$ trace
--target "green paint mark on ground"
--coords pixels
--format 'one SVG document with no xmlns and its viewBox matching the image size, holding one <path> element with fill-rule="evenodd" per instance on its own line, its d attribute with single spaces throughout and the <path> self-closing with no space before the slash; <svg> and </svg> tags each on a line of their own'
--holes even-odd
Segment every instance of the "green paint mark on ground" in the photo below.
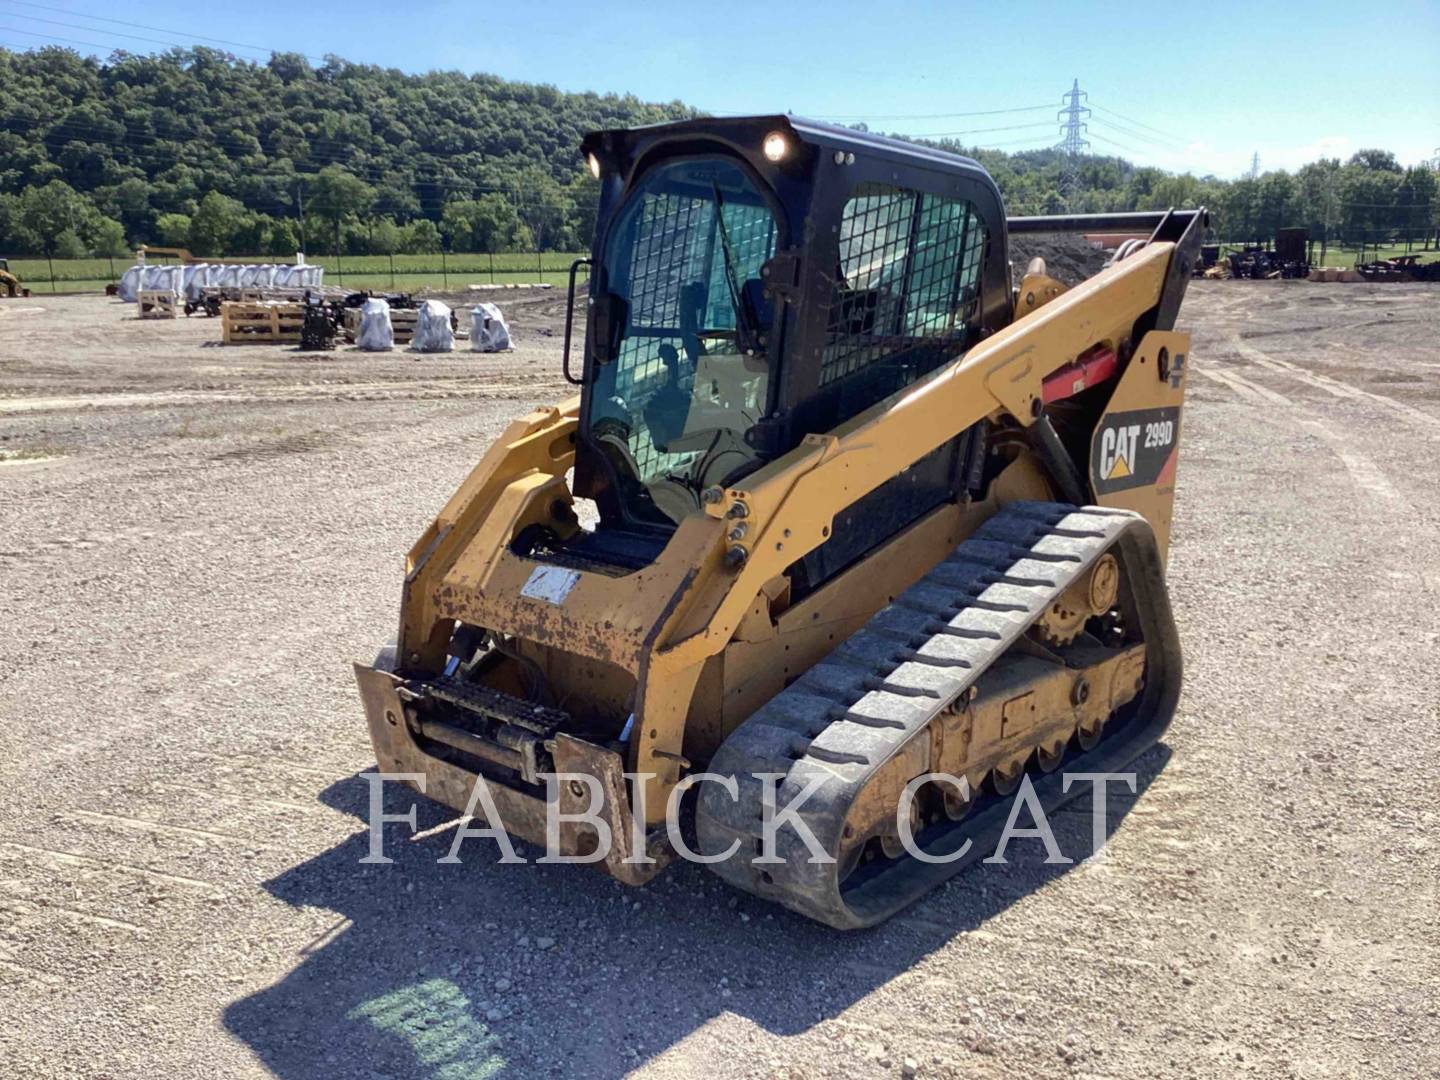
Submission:
<svg viewBox="0 0 1440 1080">
<path fill-rule="evenodd" d="M 450 980 L 438 978 L 399 989 L 364 1002 L 349 1011 L 346 1018 L 368 1020 L 376 1030 L 403 1040 L 414 1054 L 418 1063 L 428 1069 L 433 1080 L 486 1080 L 505 1070 L 505 1059 L 498 1054 L 499 1038 L 473 1016 L 467 996 Z"/>
</svg>

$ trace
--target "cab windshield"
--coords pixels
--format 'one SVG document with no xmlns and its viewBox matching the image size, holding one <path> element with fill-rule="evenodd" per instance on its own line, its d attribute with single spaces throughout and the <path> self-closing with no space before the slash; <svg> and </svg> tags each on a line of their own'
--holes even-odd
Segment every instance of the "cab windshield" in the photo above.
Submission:
<svg viewBox="0 0 1440 1080">
<path fill-rule="evenodd" d="M 767 410 L 770 370 L 764 340 L 769 334 L 769 312 L 761 285 L 761 267 L 776 251 L 777 229 L 774 213 L 741 167 L 722 158 L 689 158 L 657 166 L 632 192 L 610 230 L 596 302 L 607 306 L 612 327 L 610 359 L 595 369 L 588 410 L 589 440 L 611 463 L 628 517 L 657 524 L 675 523 L 700 506 L 704 488 L 724 484 L 754 468 L 760 458 L 744 437 Z"/>
</svg>

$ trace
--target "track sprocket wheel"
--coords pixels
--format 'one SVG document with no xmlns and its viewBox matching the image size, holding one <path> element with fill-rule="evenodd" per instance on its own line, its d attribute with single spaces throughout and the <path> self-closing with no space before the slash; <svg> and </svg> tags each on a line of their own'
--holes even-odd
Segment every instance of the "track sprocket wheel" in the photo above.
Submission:
<svg viewBox="0 0 1440 1080">
<path fill-rule="evenodd" d="M 1089 574 L 1076 581 L 1049 605 L 1033 626 L 1038 639 L 1046 645 L 1059 647 L 1071 644 L 1083 630 L 1088 619 L 1112 609 L 1118 596 L 1119 568 L 1113 555 L 1108 553 L 1099 559 Z"/>
</svg>

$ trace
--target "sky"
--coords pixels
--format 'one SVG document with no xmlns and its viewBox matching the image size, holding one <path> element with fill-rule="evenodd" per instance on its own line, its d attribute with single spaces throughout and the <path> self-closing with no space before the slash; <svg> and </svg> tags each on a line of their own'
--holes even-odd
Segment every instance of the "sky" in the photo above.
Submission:
<svg viewBox="0 0 1440 1080">
<path fill-rule="evenodd" d="M 102 57 L 117 48 L 145 54 L 173 45 L 210 44 L 262 62 L 271 48 L 417 71 L 441 69 L 481 72 L 578 91 L 629 92 L 645 100 L 680 101 L 713 113 L 789 112 L 911 135 L 954 135 L 966 144 L 1017 150 L 1054 145 L 1060 134 L 1056 113 L 1075 79 L 1085 93 L 1092 150 L 1171 170 L 1231 178 L 1247 171 L 1257 153 L 1261 172 L 1374 146 L 1390 150 L 1406 165 L 1440 156 L 1440 0 L 1266 2 L 1218 0 L 1166 9 L 1157 2 L 906 3 L 623 0 L 487 3 L 349 0 L 338 6 L 259 0 L 230 5 L 154 0 L 124 7 L 90 0 L 0 0 L 0 46 L 23 48 L 59 44 Z"/>
</svg>

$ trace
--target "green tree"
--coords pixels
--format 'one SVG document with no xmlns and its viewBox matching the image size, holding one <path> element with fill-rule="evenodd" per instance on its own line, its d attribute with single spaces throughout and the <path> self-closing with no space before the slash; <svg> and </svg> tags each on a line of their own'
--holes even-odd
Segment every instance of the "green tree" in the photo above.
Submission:
<svg viewBox="0 0 1440 1080">
<path fill-rule="evenodd" d="M 244 204 L 214 190 L 204 196 L 191 220 L 189 235 L 189 247 L 196 255 L 221 256 L 230 252 L 232 240 L 245 223 L 248 217 Z"/>
<path fill-rule="evenodd" d="M 77 259 L 88 255 L 87 247 L 75 230 L 67 228 L 59 233 L 53 243 L 53 255 L 62 259 Z"/>
<path fill-rule="evenodd" d="M 127 255 L 130 249 L 126 241 L 123 225 L 115 219 L 98 216 L 90 230 L 88 238 L 90 253 L 98 257 Z"/>
<path fill-rule="evenodd" d="M 18 210 L 19 224 L 35 238 L 44 254 L 52 257 L 56 252 L 57 242 L 63 233 L 69 231 L 73 237 L 76 222 L 83 214 L 85 205 L 78 193 L 63 181 L 53 180 L 42 186 L 27 188 L 20 196 Z"/>
<path fill-rule="evenodd" d="M 403 241 L 402 229 L 390 217 L 382 217 L 375 220 L 372 224 L 369 237 L 369 251 L 373 254 L 392 254 L 401 250 Z"/>
<path fill-rule="evenodd" d="M 421 254 L 436 253 L 441 250 L 441 235 L 435 223 L 426 218 L 419 218 L 402 228 L 400 251 L 406 253 Z"/>
<path fill-rule="evenodd" d="M 272 220 L 267 214 L 243 214 L 229 240 L 229 250 L 236 254 L 264 255 L 268 250 Z"/>
<path fill-rule="evenodd" d="M 170 213 L 161 215 L 155 220 L 155 234 L 160 246 L 173 247 L 183 247 L 189 243 L 191 220 L 189 215 Z"/>
<path fill-rule="evenodd" d="M 516 213 L 531 232 L 534 245 L 539 250 L 552 250 L 569 247 L 571 243 L 567 227 L 573 206 L 569 193 L 547 173 L 535 167 L 529 167 L 518 171 L 516 178 Z"/>
<path fill-rule="evenodd" d="M 577 173 L 568 185 L 567 195 L 571 206 L 567 223 L 572 248 L 589 250 L 595 229 L 599 198 L 599 183 L 585 170 Z"/>
<path fill-rule="evenodd" d="M 338 250 L 342 223 L 367 213 L 375 201 L 375 189 L 342 166 L 330 165 L 321 170 L 310 184 L 306 198 L 307 208 L 317 218 L 328 225 Z"/>
<path fill-rule="evenodd" d="M 451 250 L 477 252 L 502 252 L 516 250 L 515 243 L 516 235 L 522 223 L 515 209 L 504 196 L 490 192 L 475 200 L 461 200 L 447 205 L 442 216 L 441 232 L 450 237 Z"/>
<path fill-rule="evenodd" d="M 27 251 L 32 249 L 33 241 L 21 224 L 20 211 L 20 201 L 18 195 L 0 192 L 0 250 L 9 251 Z"/>
<path fill-rule="evenodd" d="M 1297 188 L 1293 178 L 1285 171 L 1269 172 L 1261 178 L 1257 193 L 1256 218 L 1256 235 L 1264 237 L 1274 236 L 1277 229 L 1295 225 L 1299 216 Z"/>
<path fill-rule="evenodd" d="M 300 250 L 300 243 L 294 222 L 282 218 L 271 222 L 265 254 L 278 257 L 292 257 Z"/>
<path fill-rule="evenodd" d="M 1397 173 L 1403 172 L 1402 167 L 1393 153 L 1384 149 L 1361 149 L 1353 154 L 1348 164 L 1367 170 L 1373 170 Z"/>
</svg>

